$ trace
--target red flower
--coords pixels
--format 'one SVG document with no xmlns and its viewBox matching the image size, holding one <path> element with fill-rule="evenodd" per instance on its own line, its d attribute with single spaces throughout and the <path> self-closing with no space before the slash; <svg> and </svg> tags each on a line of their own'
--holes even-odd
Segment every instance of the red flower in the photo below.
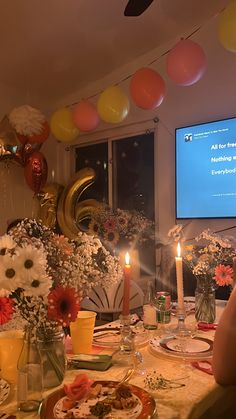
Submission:
<svg viewBox="0 0 236 419">
<path fill-rule="evenodd" d="M 14 301 L 11 299 L 7 297 L 0 297 L 0 325 L 2 325 L 6 323 L 11 320 L 13 315 L 14 309 L 13 310 Z"/>
<path fill-rule="evenodd" d="M 226 265 L 219 264 L 215 269 L 215 274 L 214 278 L 216 282 L 219 286 L 231 285 L 233 281 L 232 274 L 233 276 L 233 270 L 229 265 L 225 266 Z"/>
<path fill-rule="evenodd" d="M 68 326 L 70 322 L 72 322 L 76 320 L 78 312 L 80 308 L 79 301 L 79 297 L 74 288 L 67 288 L 69 287 L 64 288 L 60 286 L 51 291 L 48 297 L 48 304 L 49 302 L 48 311 L 48 317 L 50 320 L 54 320 L 61 323 L 64 326 Z"/>
</svg>

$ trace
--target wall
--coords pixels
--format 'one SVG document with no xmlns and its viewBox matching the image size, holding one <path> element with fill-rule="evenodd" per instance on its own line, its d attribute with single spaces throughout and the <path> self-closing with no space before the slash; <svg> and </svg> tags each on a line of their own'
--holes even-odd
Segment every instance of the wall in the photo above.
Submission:
<svg viewBox="0 0 236 419">
<path fill-rule="evenodd" d="M 38 206 L 38 201 L 34 198 L 34 194 L 26 183 L 24 176 L 24 168 L 12 160 L 6 162 L 0 161 L 0 234 L 4 234 L 7 228 L 7 224 L 17 218 L 33 217 L 37 214 Z M 51 136 L 42 147 L 41 150 L 46 157 L 48 163 L 49 171 L 48 180 L 50 181 L 54 179 L 65 185 L 69 175 L 67 175 L 68 167 L 67 161 L 64 154 L 69 155 L 65 151 L 63 145 L 59 143 Z M 21 90 L 5 85 L 0 85 L 1 96 L 0 103 L 0 117 L 2 118 L 14 108 L 25 104 L 29 104 L 34 107 L 41 108 L 39 98 L 30 97 L 23 89 Z"/>
<path fill-rule="evenodd" d="M 114 126 L 102 123 L 96 133 L 89 135 L 79 135 L 77 143 L 101 139 L 110 136 L 115 137 L 132 133 L 140 129 L 144 120 L 144 126 L 156 126 L 152 120 L 156 115 L 159 119 L 156 131 L 156 209 L 159 232 L 165 236 L 170 227 L 175 223 L 175 217 L 174 186 L 175 182 L 174 153 L 174 131 L 176 127 L 227 117 L 234 116 L 236 107 L 236 97 L 234 93 L 236 62 L 236 55 L 225 50 L 217 41 L 217 21 L 213 20 L 205 25 L 192 39 L 201 44 L 205 50 L 208 62 L 207 70 L 203 78 L 195 85 L 188 87 L 177 87 L 167 77 L 165 69 L 165 56 L 152 66 L 163 75 L 167 83 L 167 95 L 162 105 L 154 111 L 143 111 L 132 105 L 130 115 L 124 123 Z M 0 165 L 0 177 L 1 208 L 0 231 L 4 232 L 7 219 L 32 215 L 35 209 L 33 198 L 33 194 L 25 183 L 23 168 L 9 165 L 9 170 Z M 69 104 L 101 91 L 108 86 L 120 80 L 140 67 L 145 66 L 155 58 L 159 56 L 170 47 L 174 45 L 177 40 L 171 40 L 169 43 L 144 55 L 137 60 L 122 67 L 103 79 L 96 81 L 83 90 L 67 97 L 63 97 L 56 103 L 44 103 L 41 109 L 50 115 L 58 107 Z M 66 184 L 70 178 L 73 168 L 70 164 L 70 156 L 64 144 L 60 144 L 50 137 L 42 148 L 42 152 L 45 154 L 49 167 L 49 174 L 48 181 L 54 180 L 59 183 Z M 192 236 L 196 234 L 202 229 L 208 226 L 216 230 L 236 224 L 236 219 L 218 220 L 193 220 L 186 229 L 187 235 Z M 0 105 L 2 116 L 14 107 L 25 103 L 25 95 L 12 89 L 5 89 Z M 30 105 L 40 107 L 39 100 L 31 100 Z M 128 81 L 120 84 L 128 93 Z"/>
<path fill-rule="evenodd" d="M 167 83 L 167 95 L 161 106 L 154 111 L 143 111 L 132 105 L 129 116 L 124 123 L 114 126 L 102 124 L 96 132 L 89 135 L 79 135 L 77 143 L 96 141 L 102 138 L 122 136 L 131 132 L 137 132 L 142 125 L 142 121 L 145 121 L 144 126 L 155 125 L 152 120 L 156 116 L 160 119 L 155 134 L 156 146 L 156 211 L 159 231 L 164 237 L 175 222 L 175 169 L 174 165 L 175 157 L 174 131 L 176 127 L 194 124 L 236 115 L 236 95 L 234 94 L 236 63 L 236 54 L 226 51 L 219 43 L 217 39 L 217 19 L 206 23 L 192 38 L 204 48 L 207 58 L 207 70 L 203 78 L 193 86 L 181 87 L 175 85 L 168 79 L 165 69 L 165 58 L 160 59 L 153 67 L 162 74 Z M 102 90 L 150 62 L 174 45 L 178 40 L 172 40 L 167 44 L 139 58 L 139 60 L 128 64 L 114 72 L 107 77 L 90 85 L 84 90 L 64 98 L 57 103 L 57 107 L 79 101 L 81 97 L 87 97 Z M 216 219 L 214 220 L 194 220 L 185 228 L 186 236 L 191 237 L 197 234 L 205 227 L 209 227 L 216 231 L 236 224 L 236 219 Z M 128 93 L 128 81 L 120 84 Z"/>
</svg>

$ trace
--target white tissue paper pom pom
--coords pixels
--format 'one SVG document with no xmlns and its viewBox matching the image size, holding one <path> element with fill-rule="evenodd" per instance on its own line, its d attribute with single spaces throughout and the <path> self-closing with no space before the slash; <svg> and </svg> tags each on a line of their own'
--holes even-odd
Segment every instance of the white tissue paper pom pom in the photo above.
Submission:
<svg viewBox="0 0 236 419">
<path fill-rule="evenodd" d="M 43 130 L 43 125 L 46 119 L 44 115 L 38 110 L 28 105 L 24 105 L 19 107 L 12 110 L 8 116 L 10 122 L 18 134 L 29 136 L 40 134 Z"/>
</svg>

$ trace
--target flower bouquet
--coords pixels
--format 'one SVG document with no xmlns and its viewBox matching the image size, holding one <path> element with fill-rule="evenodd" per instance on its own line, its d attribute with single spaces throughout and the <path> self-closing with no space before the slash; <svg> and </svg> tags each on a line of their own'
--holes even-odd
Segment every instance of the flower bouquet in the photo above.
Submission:
<svg viewBox="0 0 236 419">
<path fill-rule="evenodd" d="M 114 210 L 108 206 L 103 206 L 95 210 L 92 216 L 89 226 L 89 233 L 97 235 L 106 247 L 110 250 L 118 249 L 129 246 L 129 247 L 136 248 L 140 245 L 146 244 L 149 241 L 154 241 L 155 235 L 155 226 L 154 222 L 148 219 L 143 215 L 137 211 L 131 211 L 119 209 Z"/>
<path fill-rule="evenodd" d="M 209 323 L 214 322 L 215 316 L 215 289 L 220 286 L 232 285 L 233 281 L 233 268 L 232 270 L 233 259 L 236 255 L 236 250 L 233 246 L 233 241 L 227 237 L 222 237 L 214 233 L 208 229 L 203 231 L 200 235 L 195 238 L 196 244 L 185 245 L 184 252 L 184 261 L 197 279 L 197 284 L 195 306 L 195 316 L 198 321 L 205 321 Z"/>
<path fill-rule="evenodd" d="M 80 300 L 92 286 L 101 285 L 105 287 L 121 279 L 122 271 L 118 259 L 110 254 L 104 247 L 99 239 L 82 233 L 78 235 L 77 240 L 69 240 L 65 237 L 56 234 L 51 230 L 35 220 L 24 219 L 6 235 L 0 237 L 0 325 L 10 322 L 13 317 L 23 319 L 24 324 L 31 330 L 31 336 L 38 341 L 51 342 L 55 332 L 58 340 L 58 327 L 67 326 L 76 319 L 80 306 Z M 60 377 L 59 365 L 63 363 L 48 349 L 43 351 L 47 356 L 49 361 L 56 367 L 56 373 L 60 382 L 64 376 Z"/>
</svg>

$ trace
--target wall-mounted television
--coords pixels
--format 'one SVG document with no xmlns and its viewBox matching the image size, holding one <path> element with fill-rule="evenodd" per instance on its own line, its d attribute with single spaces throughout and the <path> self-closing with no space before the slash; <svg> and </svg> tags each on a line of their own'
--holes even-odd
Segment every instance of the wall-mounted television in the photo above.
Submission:
<svg viewBox="0 0 236 419">
<path fill-rule="evenodd" d="M 236 117 L 184 127 L 175 129 L 176 163 L 176 218 L 181 219 L 204 218 L 225 218 L 236 217 Z"/>
</svg>

